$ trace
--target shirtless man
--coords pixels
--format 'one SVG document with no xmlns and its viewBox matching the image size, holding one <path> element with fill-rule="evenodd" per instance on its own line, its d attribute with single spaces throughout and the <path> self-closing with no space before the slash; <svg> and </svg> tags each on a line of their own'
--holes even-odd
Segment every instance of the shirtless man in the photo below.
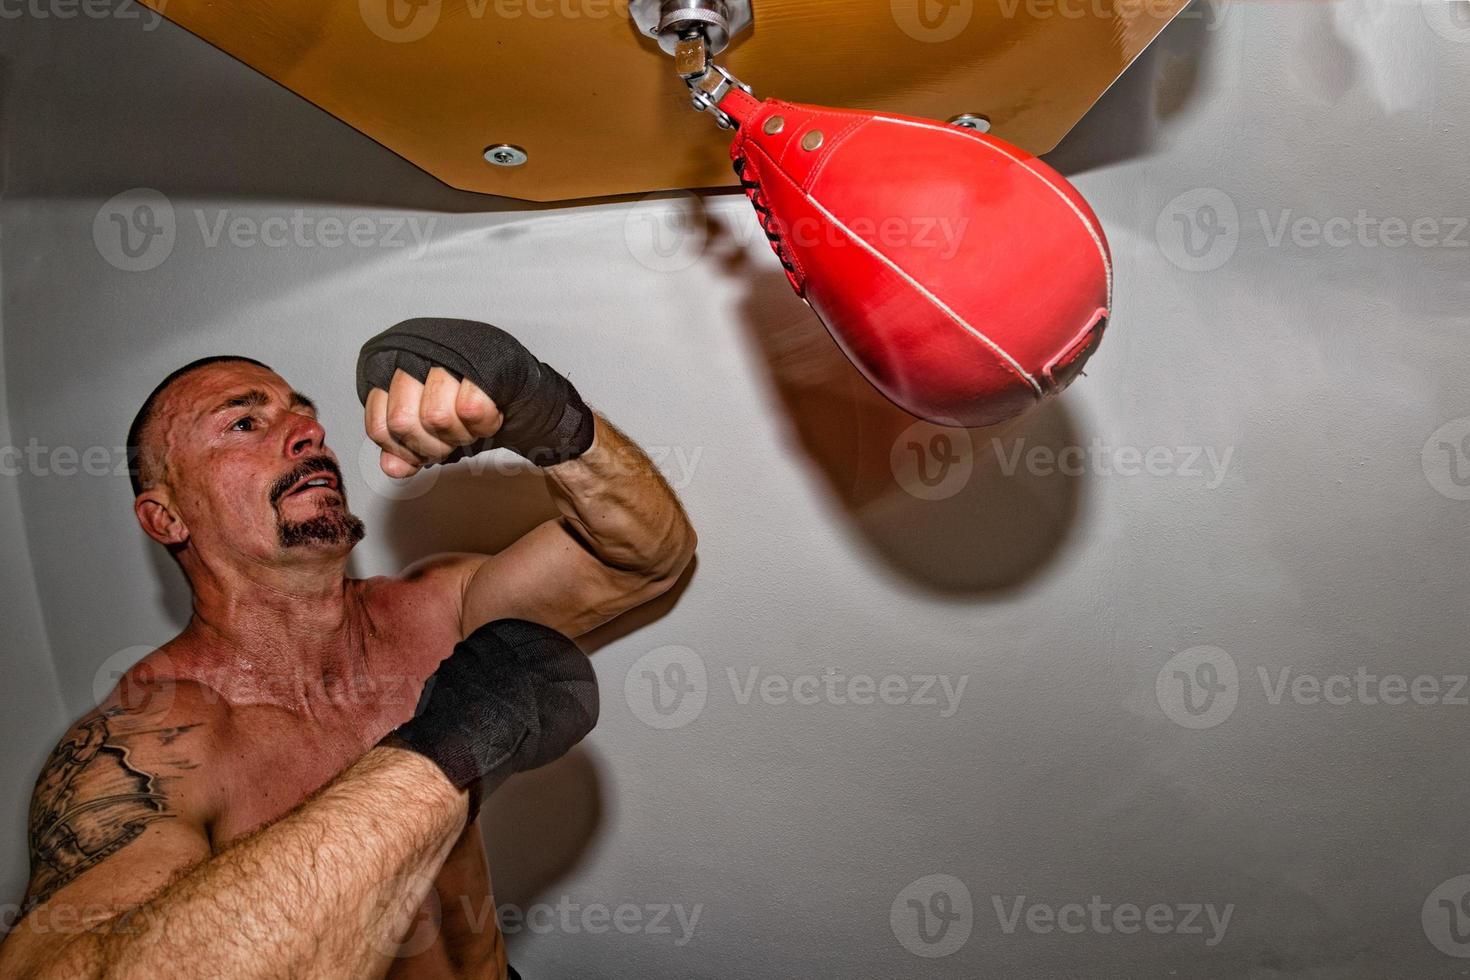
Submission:
<svg viewBox="0 0 1470 980">
<path fill-rule="evenodd" d="M 584 405 L 571 385 L 496 328 L 459 321 L 411 321 L 371 341 L 358 368 L 368 434 L 382 449 L 382 469 L 398 479 L 493 439 L 541 465 L 560 514 L 496 555 L 442 554 L 417 563 L 395 578 L 350 579 L 345 566 L 364 526 L 349 510 L 337 465 L 311 402 L 265 365 L 243 358 L 205 359 L 170 375 L 148 399 L 134 424 L 136 515 L 145 532 L 176 558 L 193 592 L 193 616 L 182 633 L 138 664 L 104 703 L 72 728 L 43 770 L 31 805 L 32 875 L 25 914 L 0 950 L 0 975 L 39 978 L 88 976 L 508 977 L 470 785 L 490 769 L 486 763 L 458 780 L 443 756 L 470 759 L 453 739 L 476 741 L 500 689 L 520 682 L 494 665 L 448 675 L 449 660 L 509 619 L 576 636 L 668 590 L 693 558 L 696 536 L 670 488 L 634 444 Z M 426 943 L 414 920 L 437 900 L 443 920 Z M 445 742 L 460 713 L 478 719 Z M 415 707 L 430 675 L 428 707 L 416 718 Z"/>
</svg>

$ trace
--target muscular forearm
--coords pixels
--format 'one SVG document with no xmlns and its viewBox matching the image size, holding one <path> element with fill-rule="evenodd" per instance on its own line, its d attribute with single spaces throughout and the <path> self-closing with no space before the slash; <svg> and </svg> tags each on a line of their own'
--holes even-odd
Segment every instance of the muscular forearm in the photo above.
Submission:
<svg viewBox="0 0 1470 980">
<path fill-rule="evenodd" d="M 597 557 L 612 569 L 658 578 L 676 577 L 687 564 L 694 547 L 694 532 L 673 490 L 639 447 L 607 421 L 598 416 L 595 442 L 589 451 L 577 459 L 546 470 L 558 508 Z"/>
<path fill-rule="evenodd" d="M 153 900 L 95 930 L 79 935 L 33 977 L 144 978 L 179 976 L 352 978 L 381 975 L 444 859 L 463 828 L 467 803 L 430 761 L 412 752 L 382 748 L 373 750 L 316 797 L 285 818 L 192 870 Z"/>
</svg>

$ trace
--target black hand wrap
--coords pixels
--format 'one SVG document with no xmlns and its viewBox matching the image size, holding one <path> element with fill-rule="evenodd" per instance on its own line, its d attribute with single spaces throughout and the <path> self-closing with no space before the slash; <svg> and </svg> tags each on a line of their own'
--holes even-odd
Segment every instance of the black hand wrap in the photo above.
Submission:
<svg viewBox="0 0 1470 980">
<path fill-rule="evenodd" d="M 484 391 L 499 407 L 505 422 L 496 435 L 457 452 L 445 462 L 466 458 L 492 448 L 507 448 L 543 467 L 578 458 L 592 446 L 595 429 L 594 415 L 568 380 L 544 363 L 539 361 L 513 336 L 490 324 L 458 319 L 424 318 L 405 321 L 374 337 L 363 346 L 357 364 L 357 392 L 364 405 L 372 388 L 388 389 L 395 371 L 401 369 L 422 383 L 435 365 L 444 368 L 460 380 L 468 379 Z"/>
<path fill-rule="evenodd" d="M 595 674 L 588 659 L 572 640 L 552 629 L 522 620 L 501 620 L 483 626 L 458 645 L 427 682 L 414 718 L 392 733 L 384 742 L 413 750 L 435 763 L 456 787 L 470 790 L 472 822 L 482 796 L 491 794 L 511 775 L 544 766 L 563 756 L 595 727 L 599 714 L 599 697 Z"/>
</svg>

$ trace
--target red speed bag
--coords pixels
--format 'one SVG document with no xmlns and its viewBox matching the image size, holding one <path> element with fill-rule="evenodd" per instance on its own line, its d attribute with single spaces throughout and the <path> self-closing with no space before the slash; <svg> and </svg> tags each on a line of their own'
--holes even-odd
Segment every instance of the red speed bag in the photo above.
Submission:
<svg viewBox="0 0 1470 980">
<path fill-rule="evenodd" d="M 734 87 L 718 106 L 740 126 L 731 150 L 737 173 L 792 284 L 863 374 L 890 400 L 913 415 L 944 425 L 982 426 L 1010 418 L 1069 386 L 1099 344 L 1111 307 L 1111 259 L 1102 227 L 1083 197 L 1059 173 L 1026 152 L 976 131 L 921 119 L 765 100 Z"/>
</svg>

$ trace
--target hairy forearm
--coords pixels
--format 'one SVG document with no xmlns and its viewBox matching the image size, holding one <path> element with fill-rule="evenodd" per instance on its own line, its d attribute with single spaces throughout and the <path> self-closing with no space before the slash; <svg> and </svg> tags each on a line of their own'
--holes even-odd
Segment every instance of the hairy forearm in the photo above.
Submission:
<svg viewBox="0 0 1470 980">
<path fill-rule="evenodd" d="M 598 417 L 595 444 L 580 458 L 547 469 L 553 497 L 566 520 L 574 527 L 578 535 L 603 563 L 615 570 L 656 578 L 673 578 L 683 571 L 694 551 L 695 534 L 674 492 L 643 451 L 605 419 Z"/>
<path fill-rule="evenodd" d="M 375 749 L 320 793 L 290 815 L 191 870 L 148 903 L 92 931 L 78 935 L 48 965 L 31 975 L 37 978 L 272 977 L 356 978 L 382 975 L 465 821 L 466 799 L 422 756 L 395 749 Z"/>
</svg>

